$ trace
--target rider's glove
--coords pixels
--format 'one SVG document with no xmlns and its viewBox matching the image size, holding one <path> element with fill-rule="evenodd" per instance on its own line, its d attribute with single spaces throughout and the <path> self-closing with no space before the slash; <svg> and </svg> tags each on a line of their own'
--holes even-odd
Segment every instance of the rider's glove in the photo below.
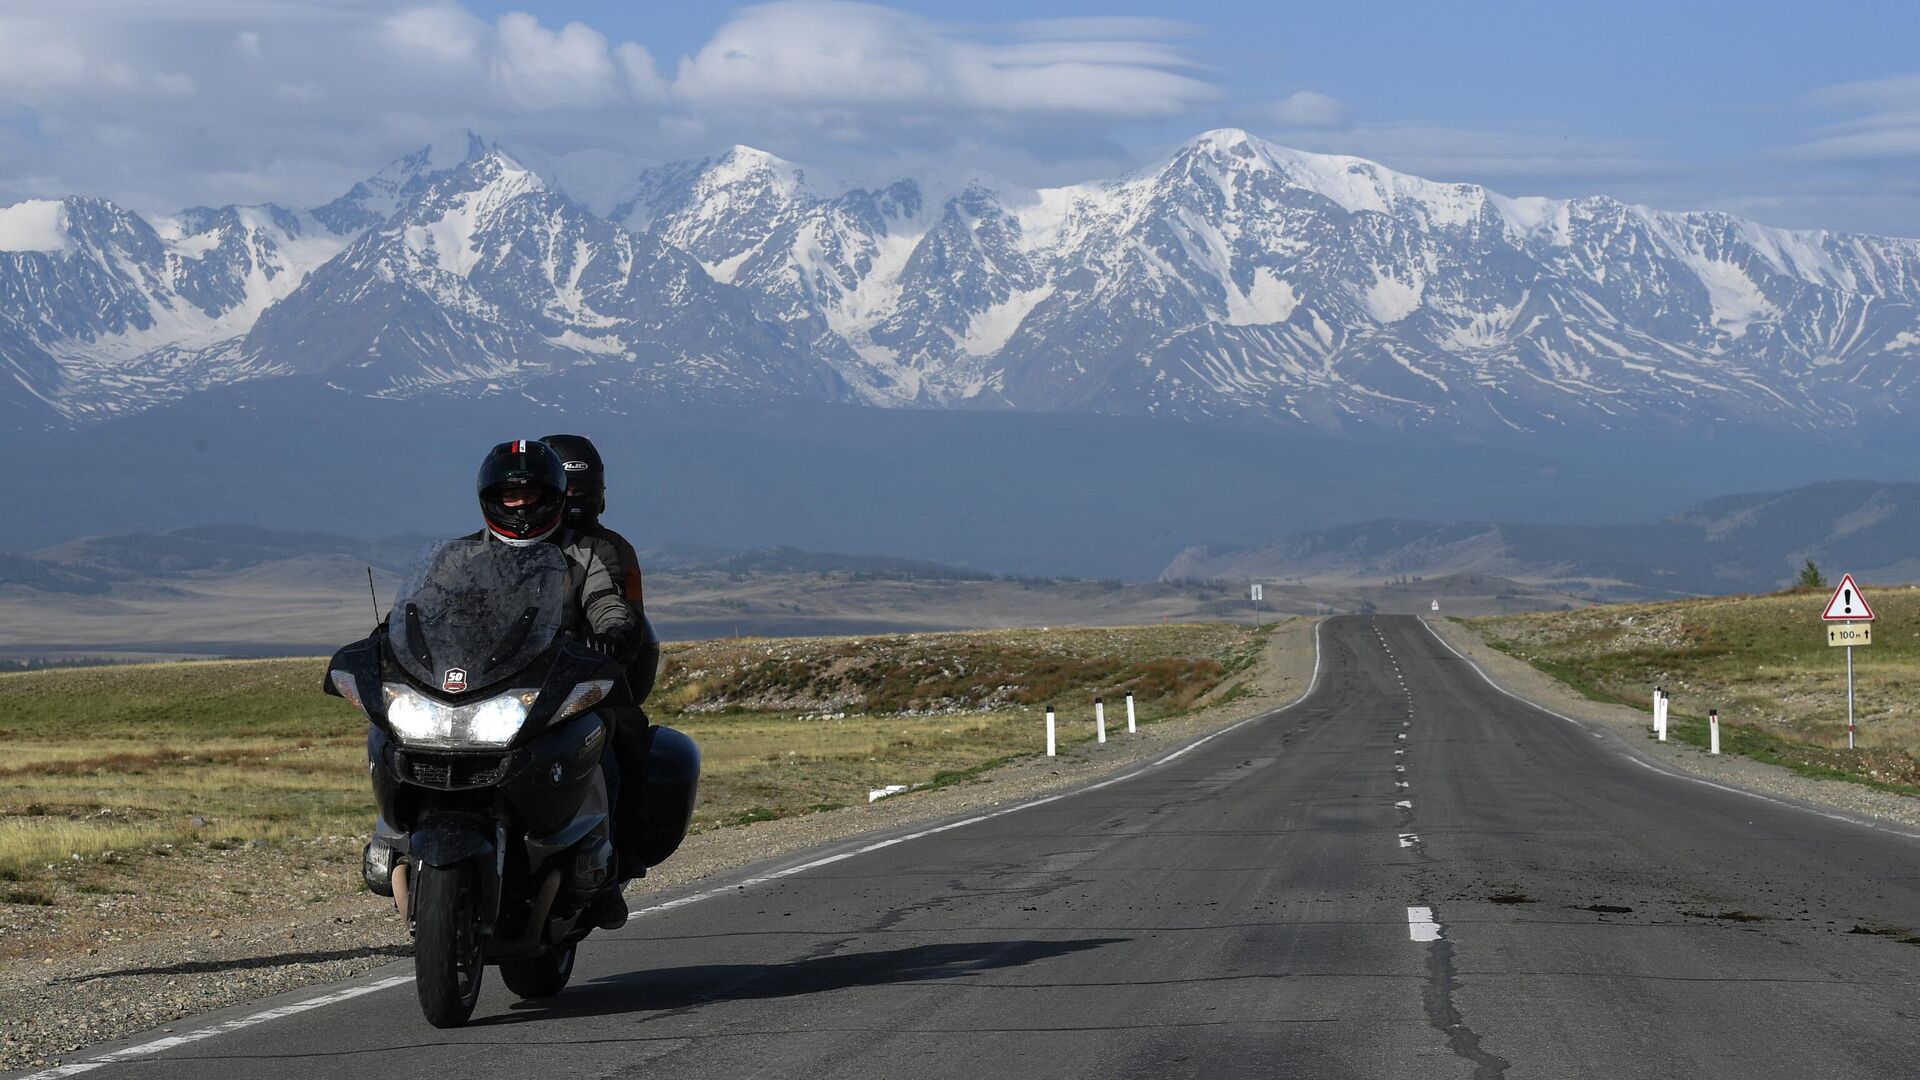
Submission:
<svg viewBox="0 0 1920 1080">
<path fill-rule="evenodd" d="M 630 632 L 624 627 L 617 627 L 602 633 L 594 634 L 589 640 L 590 647 L 606 656 L 618 658 L 626 654 L 631 638 Z"/>
</svg>

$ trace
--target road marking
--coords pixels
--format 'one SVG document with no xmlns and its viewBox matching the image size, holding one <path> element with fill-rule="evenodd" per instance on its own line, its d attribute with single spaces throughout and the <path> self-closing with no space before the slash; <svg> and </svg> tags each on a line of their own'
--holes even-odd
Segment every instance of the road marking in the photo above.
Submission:
<svg viewBox="0 0 1920 1080">
<path fill-rule="evenodd" d="M 1403 748 L 1401 749 L 1396 749 L 1394 752 L 1396 756 L 1402 755 L 1405 753 L 1405 749 Z"/>
<path fill-rule="evenodd" d="M 1409 788 L 1409 783 L 1404 781 L 1396 782 L 1396 788 L 1403 789 Z"/>
<path fill-rule="evenodd" d="M 1395 765 L 1395 771 L 1399 773 L 1404 773 L 1406 770 L 1404 765 Z"/>
<path fill-rule="evenodd" d="M 861 847 L 727 885 L 698 892 L 636 910 L 629 916 L 629 925 L 640 916 L 659 913 L 781 879 L 903 843 L 1004 816 L 1124 782 L 1158 768 L 1225 734 L 1291 709 L 1306 700 L 1316 688 L 1323 672 L 1323 619 L 1314 626 L 1315 662 L 1309 684 L 1295 699 L 1280 707 L 1241 721 L 1199 739 L 1132 772 L 1068 791 L 870 844 Z M 107 1065 L 155 1053 L 348 1000 L 415 981 L 412 975 L 391 977 L 276 1008 L 181 1035 L 169 1036 L 82 1061 L 31 1074 L 21 1080 L 50 1080 L 89 1072 Z"/>
<path fill-rule="evenodd" d="M 413 981 L 413 975 L 391 977 L 257 1013 L 179 1035 L 173 1035 L 128 1047 L 76 1063 L 63 1065 L 29 1075 L 21 1080 L 48 1080 L 85 1073 L 105 1066 L 156 1053 L 341 1002 Z"/>
<path fill-rule="evenodd" d="M 1403 800 L 1395 803 L 1395 807 L 1399 809 L 1411 810 L 1413 806 L 1412 802 L 1409 800 Z"/>
<path fill-rule="evenodd" d="M 1441 939 L 1442 934 L 1441 926 L 1435 921 L 1431 907 L 1417 907 L 1409 906 L 1407 912 L 1410 939 L 1415 942 L 1433 942 Z"/>
<path fill-rule="evenodd" d="M 698 892 L 636 910 L 629 916 L 629 925 L 640 916 L 659 913 L 781 879 L 903 843 L 1015 813 L 1124 782 L 1158 768 L 1219 737 L 1255 722 L 1285 712 L 1305 701 L 1317 687 L 1323 668 L 1323 619 L 1314 626 L 1315 662 L 1309 685 L 1295 699 L 1278 708 L 1241 721 L 1199 739 L 1132 772 L 1068 791 L 870 844 L 861 847 L 727 885 Z M 182 1035 L 165 1037 L 79 1062 L 31 1074 L 21 1080 L 50 1080 L 84 1073 L 109 1065 L 341 1002 L 414 981 L 412 975 L 391 977 L 266 1011 Z"/>
<path fill-rule="evenodd" d="M 1403 833 L 1399 835 L 1399 846 L 1402 848 L 1409 848 L 1420 842 L 1417 834 L 1411 833 Z"/>
<path fill-rule="evenodd" d="M 1825 818 L 1911 839 L 1920 839 L 1920 833 L 1811 806 L 1674 770 L 1641 757 L 1628 748 L 1621 751 L 1626 760 L 1659 774 L 1733 794 L 1741 795 Z M 1471 667 L 1487 684 L 1498 692 L 1530 708 L 1588 731 L 1596 737 L 1604 739 L 1604 733 L 1591 731 L 1586 724 L 1514 693 L 1499 684 L 1475 662 L 1446 641 L 1425 619 L 1421 617 L 1420 622 L 1441 645 Z"/>
<path fill-rule="evenodd" d="M 1396 735 L 1397 739 L 1403 740 L 1407 738 L 1407 735 L 1403 732 Z"/>
</svg>

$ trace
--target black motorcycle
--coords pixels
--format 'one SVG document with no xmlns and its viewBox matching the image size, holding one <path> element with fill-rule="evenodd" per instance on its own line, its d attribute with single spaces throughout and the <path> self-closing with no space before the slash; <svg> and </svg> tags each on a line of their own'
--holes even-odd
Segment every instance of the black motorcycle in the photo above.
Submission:
<svg viewBox="0 0 1920 1080">
<path fill-rule="evenodd" d="M 577 944 L 594 929 L 586 913 L 621 877 L 614 841 L 643 869 L 667 858 L 686 835 L 698 777 L 699 751 L 683 733 L 661 726 L 629 734 L 645 764 L 620 780 L 643 813 L 637 836 L 615 838 L 603 760 L 614 734 L 603 714 L 633 700 L 619 664 L 565 634 L 570 600 L 566 559 L 557 547 L 460 540 L 438 544 L 423 556 L 379 631 L 335 653 L 325 689 L 357 705 L 370 720 L 367 757 L 380 818 L 362 863 L 369 889 L 394 900 L 413 930 L 417 992 L 423 1013 L 435 1027 L 462 1026 L 475 1008 L 485 965 L 497 963 L 507 987 L 524 998 L 558 994 L 570 979 Z"/>
</svg>

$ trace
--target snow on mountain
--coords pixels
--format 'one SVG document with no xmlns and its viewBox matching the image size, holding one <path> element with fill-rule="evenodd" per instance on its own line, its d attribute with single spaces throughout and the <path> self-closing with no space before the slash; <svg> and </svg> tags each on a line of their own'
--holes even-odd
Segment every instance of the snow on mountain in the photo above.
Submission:
<svg viewBox="0 0 1920 1080">
<path fill-rule="evenodd" d="M 893 406 L 1062 410 L 1269 421 L 1307 426 L 1529 431 L 1748 422 L 1808 428 L 1897 413 L 1914 394 L 1920 353 L 1920 241 L 1769 229 L 1725 214 L 1659 212 L 1605 198 L 1509 198 L 1474 185 L 1426 181 L 1362 159 L 1295 151 L 1232 129 L 1202 133 L 1154 164 L 1112 179 L 1036 191 L 981 176 L 923 177 L 854 185 L 752 148 L 637 170 L 617 154 L 520 157 L 469 131 L 434 141 L 308 214 L 272 207 L 195 210 L 152 224 L 100 200 L 31 201 L 0 209 L 0 374 L 0 408 L 76 417 L 133 408 L 221 381 L 306 371 L 371 394 L 495 392 L 704 395 L 792 394 Z"/>
<path fill-rule="evenodd" d="M 261 317 L 240 349 L 251 364 L 293 372 L 324 373 L 340 385 L 373 394 L 525 392 L 534 381 L 563 379 L 568 387 L 546 398 L 578 396 L 605 404 L 633 392 L 745 396 L 782 393 L 834 398 L 843 391 L 833 373 L 756 317 L 750 296 L 713 281 L 691 256 L 594 216 L 499 149 L 489 147 L 412 189 L 410 200 L 315 273 L 299 291 Z"/>
<path fill-rule="evenodd" d="M 274 206 L 197 208 L 154 224 L 106 201 L 74 197 L 54 202 L 36 201 L 0 209 L 0 302 L 11 315 L 0 327 L 0 344 L 11 356 L 38 355 L 36 387 L 61 386 L 59 394 L 34 394 L 45 405 L 65 415 L 122 411 L 232 378 L 223 358 L 226 346 L 246 333 L 266 307 L 295 290 L 307 272 L 336 254 L 346 241 L 312 217 Z M 50 385 L 47 364 L 60 373 Z"/>
</svg>

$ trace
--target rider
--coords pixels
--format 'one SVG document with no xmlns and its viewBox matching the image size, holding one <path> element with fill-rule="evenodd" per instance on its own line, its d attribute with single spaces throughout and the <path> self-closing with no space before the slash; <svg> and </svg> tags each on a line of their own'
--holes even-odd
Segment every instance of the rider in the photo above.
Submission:
<svg viewBox="0 0 1920 1080">
<path fill-rule="evenodd" d="M 633 544 L 598 520 L 605 509 L 604 463 L 594 444 L 585 435 L 553 434 L 541 439 L 561 457 L 567 481 L 566 527 L 576 534 L 609 544 L 617 552 L 623 596 L 637 615 L 639 644 L 627 670 L 627 680 L 635 708 L 630 723 L 617 724 L 614 745 L 627 795 L 620 800 L 615 832 L 616 844 L 624 837 L 621 877 L 636 876 L 641 866 L 635 847 L 641 835 L 639 786 L 645 782 L 648 740 L 648 720 L 638 706 L 644 702 L 656 679 L 660 655 L 659 641 L 644 611 L 642 574 Z"/>
<path fill-rule="evenodd" d="M 557 545 L 567 562 L 569 594 L 572 599 L 568 629 L 573 636 L 624 665 L 632 664 L 641 646 L 643 620 L 625 598 L 621 556 L 611 541 L 563 527 L 567 505 L 567 474 L 560 456 L 541 441 L 515 440 L 494 446 L 482 463 L 476 484 L 485 527 L 465 540 L 502 542 L 519 548 L 544 543 Z M 601 888 L 591 901 L 587 917 L 600 928 L 616 929 L 625 923 L 629 911 L 618 887 Z M 372 867 L 374 848 L 385 846 L 381 824 L 376 822 L 375 836 L 368 846 L 366 861 Z M 609 770 L 609 796 L 618 811 L 618 774 L 617 767 Z M 604 709 L 617 733 L 622 710 L 617 706 Z M 368 884 L 380 892 L 384 877 L 368 871 Z M 616 842 L 620 832 L 617 819 L 613 831 Z"/>
<path fill-rule="evenodd" d="M 569 562 L 569 585 L 577 601 L 574 631 L 581 639 L 624 663 L 632 661 L 640 645 L 640 617 L 626 599 L 619 551 L 608 540 L 563 526 L 567 507 L 567 475 L 561 458 L 545 443 L 520 439 L 495 446 L 483 461 L 477 481 L 478 495 L 486 528 L 470 538 L 495 540 L 517 547 L 549 542 L 558 546 Z"/>
<path fill-rule="evenodd" d="M 609 540 L 573 526 L 569 519 L 568 471 L 562 457 L 543 441 L 517 440 L 495 446 L 484 460 L 476 483 L 486 529 L 474 535 L 521 547 L 544 542 L 558 545 L 568 561 L 570 590 L 576 601 L 574 634 L 625 666 L 633 663 L 646 637 L 644 620 L 627 598 L 626 576 L 619 549 Z M 588 917 L 601 928 L 615 929 L 624 924 L 629 911 L 619 888 L 604 889 L 595 899 Z M 638 709 L 604 708 L 615 736 L 616 759 L 610 776 L 639 775 L 637 764 L 619 770 L 621 730 L 646 724 Z M 610 793 L 615 815 L 613 834 L 616 846 L 621 837 L 620 805 L 638 803 L 638 797 L 620 798 L 617 778 Z"/>
</svg>

